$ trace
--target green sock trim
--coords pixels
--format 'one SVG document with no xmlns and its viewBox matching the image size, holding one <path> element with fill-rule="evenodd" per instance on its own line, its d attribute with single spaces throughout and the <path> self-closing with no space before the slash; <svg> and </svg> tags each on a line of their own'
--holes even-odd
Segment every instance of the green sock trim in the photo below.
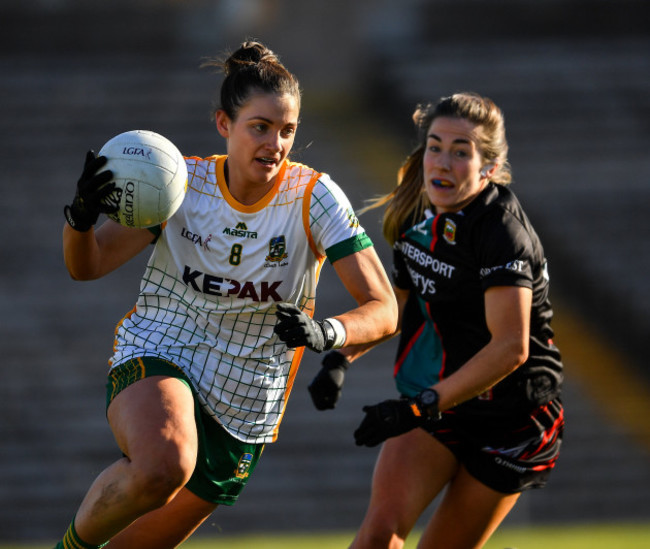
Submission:
<svg viewBox="0 0 650 549">
<path fill-rule="evenodd" d="M 100 549 L 104 547 L 108 544 L 108 541 L 99 545 L 89 544 L 80 539 L 75 529 L 73 520 L 62 540 L 54 549 Z"/>
</svg>

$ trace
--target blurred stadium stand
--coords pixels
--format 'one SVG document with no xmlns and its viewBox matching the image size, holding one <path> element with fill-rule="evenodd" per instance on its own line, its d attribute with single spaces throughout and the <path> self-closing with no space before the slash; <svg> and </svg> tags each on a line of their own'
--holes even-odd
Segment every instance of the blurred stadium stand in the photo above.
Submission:
<svg viewBox="0 0 650 549">
<path fill-rule="evenodd" d="M 645 350 L 650 324 L 650 298 L 646 274 L 650 268 L 650 227 L 646 213 L 650 203 L 650 67 L 649 4 L 639 1 L 458 1 L 387 0 L 313 3 L 296 0 L 136 1 L 25 0 L 0 7 L 0 164 L 3 181 L 0 306 L 5 319 L 0 335 L 2 353 L 0 398 L 0 540 L 53 540 L 63 532 L 95 474 L 119 456 L 104 418 L 104 373 L 114 325 L 134 301 L 145 257 L 97 282 L 81 283 L 69 280 L 61 259 L 62 205 L 71 199 L 86 149 L 99 147 L 110 137 L 127 129 L 148 128 L 170 137 L 185 154 L 206 155 L 225 151 L 209 120 L 210 103 L 221 77 L 198 69 L 201 59 L 236 47 L 247 35 L 260 38 L 277 51 L 304 84 L 304 113 L 294 158 L 329 172 L 345 188 L 355 205 L 392 187 L 397 165 L 414 143 L 409 122 L 414 104 L 467 88 L 491 96 L 505 110 L 515 179 L 514 187 L 546 244 L 557 305 L 557 341 L 567 360 L 567 429 L 563 454 L 546 490 L 526 494 L 508 522 L 514 524 L 581 521 L 646 520 L 650 517 L 650 447 Z M 392 343 L 363 358 L 349 374 L 343 400 L 333 413 L 314 410 L 305 388 L 318 367 L 319 356 L 306 353 L 277 443 L 268 447 L 254 478 L 235 508 L 220 508 L 200 531 L 207 534 L 278 530 L 356 529 L 364 513 L 376 451 L 354 447 L 351 434 L 360 419 L 362 405 L 392 396 Z M 319 316 L 340 310 L 350 299 L 327 267 L 320 288 Z M 381 239 L 378 215 L 361 218 L 388 266 L 391 254 Z M 633 383 L 621 386 L 613 381 L 630 377 Z"/>
</svg>

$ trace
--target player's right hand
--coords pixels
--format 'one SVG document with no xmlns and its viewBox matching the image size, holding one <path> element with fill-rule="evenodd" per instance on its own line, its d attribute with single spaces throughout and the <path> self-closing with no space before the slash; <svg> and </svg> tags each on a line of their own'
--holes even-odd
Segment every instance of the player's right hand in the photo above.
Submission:
<svg viewBox="0 0 650 549">
<path fill-rule="evenodd" d="M 324 325 L 327 321 L 317 321 L 313 319 L 294 304 L 290 303 L 277 303 L 276 312 L 277 321 L 274 327 L 274 331 L 280 340 L 287 344 L 288 347 L 293 348 L 305 346 L 314 351 L 319 353 L 325 350 L 331 349 L 335 340 L 335 334 L 330 324 L 328 331 Z"/>
<path fill-rule="evenodd" d="M 333 350 L 326 354 L 322 361 L 322 368 L 312 381 L 308 387 L 314 405 L 319 410 L 333 409 L 340 398 L 345 376 L 345 372 L 350 365 L 350 363 L 342 352 Z"/>
<path fill-rule="evenodd" d="M 76 192 L 72 203 L 64 207 L 64 214 L 68 223 L 73 229 L 83 232 L 88 231 L 97 221 L 100 213 L 113 213 L 117 211 L 119 205 L 104 203 L 105 199 L 115 190 L 115 183 L 109 183 L 113 176 L 111 170 L 106 170 L 96 173 L 106 164 L 107 160 L 104 156 L 97 157 L 93 150 L 87 151 L 83 172 L 77 184 Z"/>
</svg>

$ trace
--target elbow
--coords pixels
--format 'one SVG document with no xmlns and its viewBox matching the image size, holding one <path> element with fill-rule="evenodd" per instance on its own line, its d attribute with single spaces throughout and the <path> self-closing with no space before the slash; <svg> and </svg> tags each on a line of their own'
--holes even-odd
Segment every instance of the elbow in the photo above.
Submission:
<svg viewBox="0 0 650 549">
<path fill-rule="evenodd" d="M 396 299 L 392 299 L 386 306 L 386 312 L 384 316 L 385 320 L 385 327 L 386 331 L 385 335 L 392 336 L 396 334 L 400 331 L 399 311 Z"/>
<path fill-rule="evenodd" d="M 65 264 L 67 271 L 69 276 L 72 280 L 77 281 L 83 280 L 83 278 L 79 272 L 72 266 L 66 261 Z"/>
<path fill-rule="evenodd" d="M 397 316 L 395 314 L 395 317 L 390 317 L 386 325 L 386 330 L 385 335 L 392 336 L 396 335 L 400 332 L 399 325 L 397 320 Z"/>
<path fill-rule="evenodd" d="M 86 276 L 75 273 L 69 271 L 69 275 L 72 280 L 77 281 L 85 281 L 94 280 L 94 278 L 89 276 Z"/>
<path fill-rule="evenodd" d="M 508 373 L 512 373 L 528 360 L 529 354 L 529 347 L 527 342 L 517 341 L 512 341 L 508 347 L 506 354 L 507 358 L 504 362 L 508 368 Z"/>
<path fill-rule="evenodd" d="M 77 281 L 86 281 L 93 280 L 99 278 L 98 276 L 95 276 L 90 272 L 82 269 L 76 268 L 70 265 L 66 265 L 67 270 L 69 275 L 72 280 Z"/>
<path fill-rule="evenodd" d="M 378 308 L 374 309 L 370 316 L 365 317 L 367 321 L 371 321 L 366 324 L 367 328 L 372 327 L 372 331 L 368 333 L 373 340 L 381 340 L 390 338 L 399 332 L 398 309 L 396 301 L 392 300 L 384 300 Z"/>
</svg>

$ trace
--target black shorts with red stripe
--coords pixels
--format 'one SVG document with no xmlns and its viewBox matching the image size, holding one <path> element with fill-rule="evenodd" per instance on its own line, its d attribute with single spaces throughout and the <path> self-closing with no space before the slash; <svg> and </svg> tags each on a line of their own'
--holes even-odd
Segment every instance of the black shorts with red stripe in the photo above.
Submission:
<svg viewBox="0 0 650 549">
<path fill-rule="evenodd" d="M 534 409 L 531 413 L 486 418 L 454 409 L 444 412 L 441 419 L 427 426 L 427 430 L 451 451 L 472 476 L 492 489 L 504 493 L 515 493 L 544 486 L 558 458 L 563 435 L 564 421 L 563 407 L 559 398 Z"/>
</svg>

